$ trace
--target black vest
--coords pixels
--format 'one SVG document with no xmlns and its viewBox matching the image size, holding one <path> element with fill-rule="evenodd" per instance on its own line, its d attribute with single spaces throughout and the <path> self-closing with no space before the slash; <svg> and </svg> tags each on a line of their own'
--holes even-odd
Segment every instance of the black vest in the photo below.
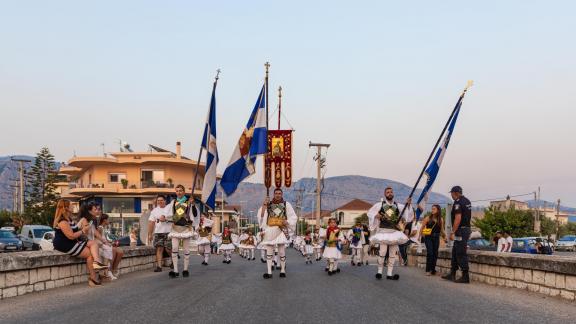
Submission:
<svg viewBox="0 0 576 324">
<path fill-rule="evenodd" d="M 397 225 L 399 221 L 400 212 L 397 204 L 395 201 L 391 206 L 383 202 L 379 213 L 381 217 L 379 227 L 389 229 L 396 229 Z"/>
</svg>

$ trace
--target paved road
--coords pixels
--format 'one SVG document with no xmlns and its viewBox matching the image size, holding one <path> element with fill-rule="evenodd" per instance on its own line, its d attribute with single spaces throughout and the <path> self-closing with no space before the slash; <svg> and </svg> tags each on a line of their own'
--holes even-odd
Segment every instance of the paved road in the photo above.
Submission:
<svg viewBox="0 0 576 324">
<path fill-rule="evenodd" d="M 264 265 L 257 261 L 247 261 L 235 256 L 231 265 L 221 264 L 221 257 L 216 257 L 208 267 L 201 267 L 199 257 L 192 258 L 191 278 L 169 279 L 167 273 L 139 272 L 122 276 L 120 280 L 98 288 L 90 288 L 82 284 L 0 301 L 0 323 L 53 323 L 57 320 L 61 323 L 260 323 L 448 323 L 464 322 L 487 323 L 573 323 L 576 316 L 576 304 L 522 291 L 478 284 L 460 285 L 443 281 L 437 277 L 425 277 L 419 269 L 402 267 L 398 271 L 402 278 L 397 282 L 383 280 L 378 282 L 374 277 L 375 267 L 354 267 L 344 264 L 341 273 L 330 277 L 323 271 L 323 262 L 307 266 L 294 250 L 289 250 L 288 278 L 282 279 L 276 274 L 272 280 L 263 280 Z"/>
</svg>

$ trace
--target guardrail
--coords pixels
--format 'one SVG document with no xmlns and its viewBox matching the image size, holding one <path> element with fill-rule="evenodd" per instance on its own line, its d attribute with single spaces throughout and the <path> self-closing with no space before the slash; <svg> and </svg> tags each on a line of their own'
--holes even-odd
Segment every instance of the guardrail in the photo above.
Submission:
<svg viewBox="0 0 576 324">
<path fill-rule="evenodd" d="M 4 299 L 22 295 L 36 291 L 41 291 L 81 283 L 88 281 L 88 277 L 85 260 L 73 257 L 57 251 L 31 251 L 0 254 L 0 299 Z M 123 274 L 135 271 L 153 269 L 155 249 L 151 247 L 142 246 L 140 247 L 123 247 L 124 256 L 119 266 L 120 273 Z"/>
<path fill-rule="evenodd" d="M 576 301 L 576 258 L 571 257 L 548 255 L 537 255 L 517 253 L 502 253 L 487 251 L 468 250 L 470 273 L 470 279 L 476 281 L 492 285 L 528 290 L 550 296 L 559 297 L 572 301 Z M 437 267 L 440 273 L 449 273 L 451 264 L 451 249 L 440 249 Z M 426 261 L 426 249 L 419 254 L 414 246 L 409 252 L 409 265 L 425 269 Z"/>
</svg>

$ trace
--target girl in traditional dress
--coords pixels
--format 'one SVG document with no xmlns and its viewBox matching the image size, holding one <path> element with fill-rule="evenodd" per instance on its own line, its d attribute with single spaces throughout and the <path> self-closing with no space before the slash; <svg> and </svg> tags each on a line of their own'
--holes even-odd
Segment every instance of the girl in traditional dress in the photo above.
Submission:
<svg viewBox="0 0 576 324">
<path fill-rule="evenodd" d="M 305 235 L 303 241 L 305 245 L 304 246 L 306 260 L 306 264 L 312 264 L 312 256 L 314 252 L 313 241 L 312 236 L 309 230 L 307 230 Z"/>
<path fill-rule="evenodd" d="M 220 251 L 222 251 L 224 258 L 223 263 L 229 264 L 231 263 L 231 259 L 232 253 L 233 252 L 235 248 L 233 235 L 228 226 L 225 226 L 222 235 L 222 243 L 220 246 Z"/>
<path fill-rule="evenodd" d="M 200 218 L 199 224 L 197 228 L 197 232 L 199 237 L 197 241 L 198 249 L 199 254 L 204 257 L 202 264 L 203 265 L 207 266 L 208 264 L 211 252 L 212 235 L 211 230 L 212 232 L 212 227 L 214 222 L 209 217 L 208 213 L 203 213 Z"/>
<path fill-rule="evenodd" d="M 360 222 L 356 222 L 354 227 L 348 231 L 348 239 L 350 243 L 350 249 L 352 250 L 352 254 L 351 265 L 356 266 L 354 265 L 361 266 L 362 264 L 362 257 L 361 257 L 364 241 L 364 235 L 362 225 Z"/>
<path fill-rule="evenodd" d="M 337 224 L 337 220 L 334 218 L 330 218 L 328 227 L 326 231 L 326 238 L 324 252 L 322 256 L 328 260 L 328 274 L 332 275 L 341 271 L 338 268 L 338 260 L 342 258 L 341 249 L 341 245 L 345 240 L 341 230 L 340 229 Z"/>
</svg>

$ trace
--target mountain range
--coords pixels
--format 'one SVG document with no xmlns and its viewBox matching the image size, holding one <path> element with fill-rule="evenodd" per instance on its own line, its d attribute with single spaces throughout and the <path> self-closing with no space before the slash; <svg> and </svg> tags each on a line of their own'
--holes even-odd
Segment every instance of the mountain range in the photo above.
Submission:
<svg viewBox="0 0 576 324">
<path fill-rule="evenodd" d="M 393 188 L 395 193 L 395 199 L 399 202 L 404 202 L 411 191 L 411 187 L 405 184 L 395 181 L 387 179 L 380 179 L 363 176 L 350 175 L 325 178 L 323 182 L 324 188 L 322 192 L 321 210 L 333 210 L 356 198 L 363 200 L 369 203 L 375 203 L 381 200 L 385 188 L 389 186 Z M 230 204 L 241 206 L 244 210 L 244 214 L 251 212 L 256 212 L 261 205 L 266 194 L 266 190 L 263 184 L 245 182 L 240 184 L 236 192 L 225 200 Z M 284 196 L 286 200 L 291 202 L 295 205 L 298 193 L 295 190 L 303 190 L 301 207 L 304 214 L 315 210 L 315 206 L 316 178 L 303 178 L 293 183 L 291 188 L 284 189 Z M 430 196 L 429 203 L 434 203 L 445 204 L 451 201 L 449 197 L 433 192 Z M 415 196 L 420 195 L 420 190 L 417 190 Z"/>
</svg>

